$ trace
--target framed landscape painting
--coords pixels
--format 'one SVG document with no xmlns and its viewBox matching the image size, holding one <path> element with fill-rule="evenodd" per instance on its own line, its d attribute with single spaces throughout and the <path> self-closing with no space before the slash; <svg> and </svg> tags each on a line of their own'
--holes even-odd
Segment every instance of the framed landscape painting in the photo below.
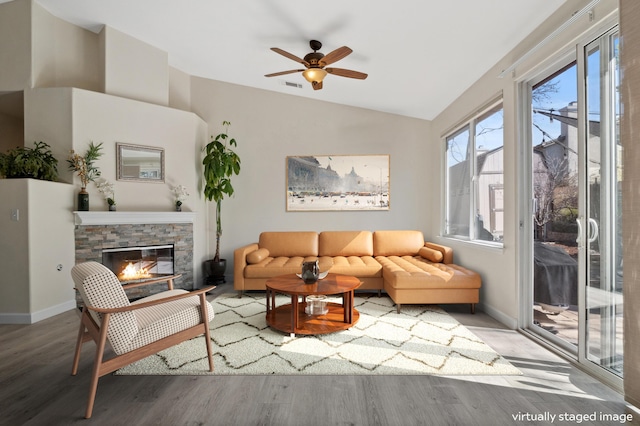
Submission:
<svg viewBox="0 0 640 426">
<path fill-rule="evenodd" d="M 390 155 L 326 155 L 324 156 L 287 156 L 286 161 L 287 172 L 286 177 L 286 211 L 384 211 L 390 209 Z"/>
</svg>

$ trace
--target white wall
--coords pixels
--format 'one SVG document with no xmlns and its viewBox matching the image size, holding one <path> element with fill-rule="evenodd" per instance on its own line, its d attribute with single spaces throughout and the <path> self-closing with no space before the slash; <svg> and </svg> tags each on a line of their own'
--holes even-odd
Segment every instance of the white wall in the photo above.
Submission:
<svg viewBox="0 0 640 426">
<path fill-rule="evenodd" d="M 221 254 L 231 263 L 234 249 L 257 240 L 261 231 L 295 230 L 414 229 L 426 231 L 429 215 L 438 208 L 439 201 L 428 198 L 426 188 L 438 181 L 437 177 L 425 166 L 433 152 L 429 145 L 430 122 L 366 110 L 193 77 L 191 97 L 193 110 L 209 124 L 209 136 L 223 132 L 222 121 L 230 121 L 229 135 L 238 141 L 237 151 L 243 164 L 240 175 L 232 179 L 236 195 L 223 201 L 222 209 L 223 227 Z M 285 202 L 286 157 L 302 155 L 341 155 L 390 154 L 390 210 L 374 212 L 287 212 Z M 213 238 L 215 234 L 215 208 L 210 205 L 210 225 L 206 233 Z M 232 271 L 232 265 L 228 265 L 227 272 Z M 216 248 L 212 245 L 210 255 Z"/>
</svg>

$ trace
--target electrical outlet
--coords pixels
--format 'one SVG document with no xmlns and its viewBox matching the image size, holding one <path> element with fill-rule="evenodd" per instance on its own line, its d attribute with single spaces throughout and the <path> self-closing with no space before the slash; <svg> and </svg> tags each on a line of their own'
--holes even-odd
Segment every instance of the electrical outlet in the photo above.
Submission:
<svg viewBox="0 0 640 426">
<path fill-rule="evenodd" d="M 14 221 L 19 221 L 19 209 L 12 209 L 11 212 L 11 220 Z"/>
</svg>

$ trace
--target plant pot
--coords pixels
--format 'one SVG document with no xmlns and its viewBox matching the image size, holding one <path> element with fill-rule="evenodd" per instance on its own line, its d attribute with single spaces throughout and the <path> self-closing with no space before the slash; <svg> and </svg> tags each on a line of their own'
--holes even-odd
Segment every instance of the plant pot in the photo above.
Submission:
<svg viewBox="0 0 640 426">
<path fill-rule="evenodd" d="M 212 259 L 204 262 L 203 267 L 207 285 L 214 285 L 224 283 L 226 282 L 224 274 L 226 270 L 226 259 L 220 259 L 219 263 Z"/>
<path fill-rule="evenodd" d="M 89 211 L 89 195 L 85 188 L 82 188 L 80 192 L 78 193 L 77 200 L 78 205 L 77 206 L 78 211 Z"/>
</svg>

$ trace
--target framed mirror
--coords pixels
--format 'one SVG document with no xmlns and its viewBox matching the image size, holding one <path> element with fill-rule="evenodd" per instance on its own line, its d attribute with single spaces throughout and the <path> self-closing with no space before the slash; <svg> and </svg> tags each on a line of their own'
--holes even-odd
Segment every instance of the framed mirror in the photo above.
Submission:
<svg viewBox="0 0 640 426">
<path fill-rule="evenodd" d="M 145 146 L 120 143 L 116 143 L 116 149 L 117 165 L 116 169 L 117 175 L 117 180 L 126 181 L 159 182 L 160 183 L 164 182 L 164 149 Z"/>
</svg>

